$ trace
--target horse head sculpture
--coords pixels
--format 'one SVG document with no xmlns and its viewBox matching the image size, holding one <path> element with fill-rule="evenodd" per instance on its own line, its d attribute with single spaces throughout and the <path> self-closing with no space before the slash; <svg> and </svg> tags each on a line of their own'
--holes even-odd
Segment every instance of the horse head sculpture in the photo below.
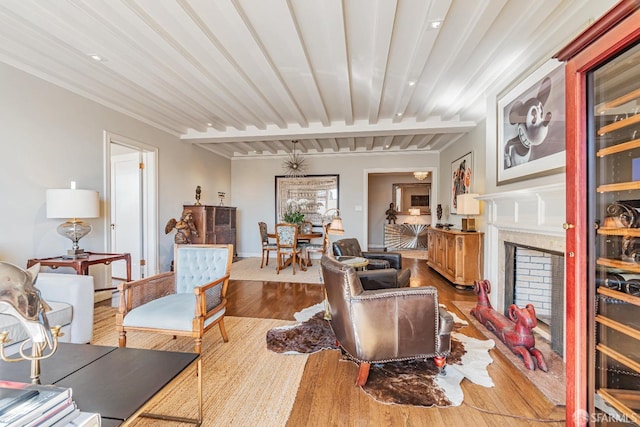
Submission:
<svg viewBox="0 0 640 427">
<path fill-rule="evenodd" d="M 0 261 L 0 312 L 17 318 L 25 328 L 33 343 L 46 343 L 51 349 L 53 345 L 53 338 L 45 312 L 50 310 L 49 305 L 40 297 L 40 291 L 34 286 L 41 264 L 36 264 L 26 271 L 12 264 Z"/>
</svg>

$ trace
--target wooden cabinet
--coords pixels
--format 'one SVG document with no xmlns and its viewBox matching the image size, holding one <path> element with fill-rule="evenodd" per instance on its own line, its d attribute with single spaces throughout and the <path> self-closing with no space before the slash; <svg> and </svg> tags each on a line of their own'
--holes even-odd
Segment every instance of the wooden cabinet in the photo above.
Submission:
<svg viewBox="0 0 640 427">
<path fill-rule="evenodd" d="M 640 91 L 640 1 L 622 1 L 557 55 L 558 59 L 566 61 L 567 189 L 566 257 L 567 391 L 566 416 L 568 421 L 578 413 L 589 415 L 590 425 L 639 424 L 640 392 L 640 234 Z"/>
<path fill-rule="evenodd" d="M 237 256 L 236 241 L 236 207 L 203 205 L 198 206 L 194 205 L 184 205 L 183 208 L 188 209 L 192 211 L 196 228 L 199 236 L 191 238 L 193 244 L 234 244 L 234 256 Z"/>
<path fill-rule="evenodd" d="M 442 275 L 448 280 L 460 287 L 472 286 L 474 281 L 482 279 L 483 271 L 483 232 L 464 232 L 457 230 L 447 230 L 436 228 L 429 228 L 428 235 L 428 265 Z"/>
</svg>

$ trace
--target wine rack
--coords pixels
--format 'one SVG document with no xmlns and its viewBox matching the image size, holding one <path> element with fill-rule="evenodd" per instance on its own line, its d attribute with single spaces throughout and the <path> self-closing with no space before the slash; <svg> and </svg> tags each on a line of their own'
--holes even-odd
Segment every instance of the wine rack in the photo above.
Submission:
<svg viewBox="0 0 640 427">
<path fill-rule="evenodd" d="M 588 167 L 590 172 L 588 208 L 590 223 L 594 224 L 595 233 L 590 234 L 591 255 L 594 259 L 589 303 L 592 307 L 589 312 L 590 355 L 589 370 L 593 373 L 588 381 L 592 412 L 603 415 L 594 419 L 610 419 L 636 424 L 640 422 L 640 162 L 640 55 L 640 45 L 636 45 L 592 72 L 587 85 L 590 92 L 587 119 L 593 144 L 589 147 Z"/>
</svg>

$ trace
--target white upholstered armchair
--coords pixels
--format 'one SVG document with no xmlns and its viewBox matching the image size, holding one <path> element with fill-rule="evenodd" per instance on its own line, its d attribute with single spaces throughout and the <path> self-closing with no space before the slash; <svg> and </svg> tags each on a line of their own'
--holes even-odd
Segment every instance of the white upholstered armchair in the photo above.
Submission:
<svg viewBox="0 0 640 427">
<path fill-rule="evenodd" d="M 119 333 L 119 347 L 126 346 L 126 331 L 140 331 L 193 337 L 195 341 L 195 352 L 200 353 L 202 349 L 202 336 L 208 330 L 218 323 L 224 342 L 229 341 L 224 325 L 224 317 L 226 306 L 226 294 L 233 255 L 233 245 L 175 245 L 174 271 L 119 285 L 120 297 L 119 311 L 116 317 L 116 327 Z"/>
</svg>

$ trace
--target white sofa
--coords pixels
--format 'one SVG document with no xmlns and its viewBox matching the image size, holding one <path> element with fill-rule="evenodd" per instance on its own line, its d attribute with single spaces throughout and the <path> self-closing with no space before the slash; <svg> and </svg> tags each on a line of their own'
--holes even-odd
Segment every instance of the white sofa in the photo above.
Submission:
<svg viewBox="0 0 640 427">
<path fill-rule="evenodd" d="M 52 311 L 46 313 L 50 326 L 63 325 L 61 330 L 64 335 L 60 338 L 60 342 L 79 343 L 89 343 L 92 338 L 93 330 L 94 300 L 94 284 L 92 276 L 56 273 L 39 273 L 34 286 L 41 291 L 41 297 L 51 306 Z M 0 314 L 0 331 L 8 331 L 11 342 L 6 348 L 6 354 L 12 354 L 16 352 L 20 343 L 27 338 L 26 331 L 15 317 L 5 314 Z"/>
</svg>

